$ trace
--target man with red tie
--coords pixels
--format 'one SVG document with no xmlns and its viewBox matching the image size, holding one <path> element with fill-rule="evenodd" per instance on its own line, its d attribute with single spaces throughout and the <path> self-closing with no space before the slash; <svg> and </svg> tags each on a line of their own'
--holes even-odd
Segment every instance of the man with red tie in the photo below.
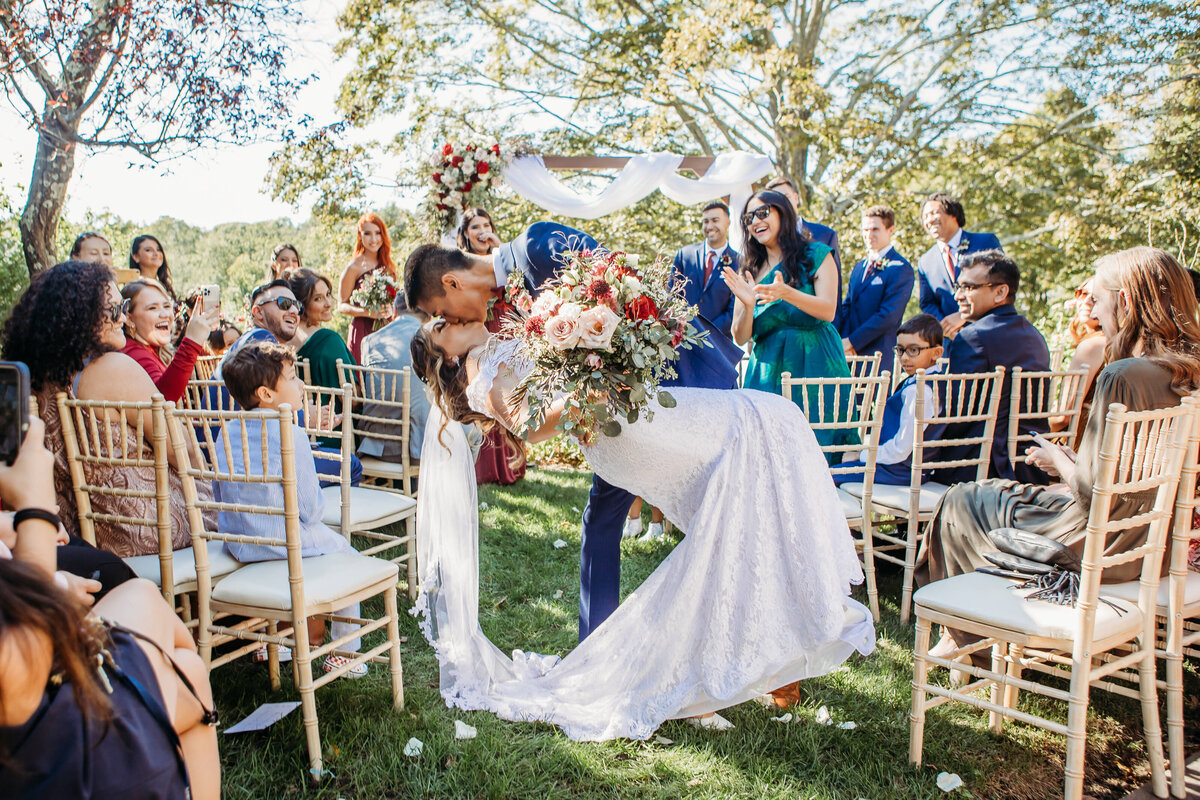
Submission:
<svg viewBox="0 0 1200 800">
<path fill-rule="evenodd" d="M 703 208 L 701 221 L 704 241 L 686 246 L 678 251 L 674 260 L 674 269 L 677 280 L 685 280 L 684 290 L 688 304 L 697 306 L 699 315 L 708 320 L 716 330 L 730 338 L 734 304 L 734 297 L 722 277 L 722 268 L 729 267 L 737 271 L 739 263 L 739 254 L 728 243 L 727 237 L 730 221 L 728 206 L 721 201 L 712 201 Z"/>
<path fill-rule="evenodd" d="M 962 260 L 968 254 L 986 250 L 1003 250 L 996 234 L 965 231 L 965 211 L 960 201 L 946 192 L 937 192 L 930 195 L 923 204 L 921 214 L 922 227 L 934 238 L 934 245 L 920 257 L 918 264 L 919 302 L 922 311 L 938 318 L 942 323 L 944 334 L 952 338 L 964 324 L 954 292 Z"/>
</svg>

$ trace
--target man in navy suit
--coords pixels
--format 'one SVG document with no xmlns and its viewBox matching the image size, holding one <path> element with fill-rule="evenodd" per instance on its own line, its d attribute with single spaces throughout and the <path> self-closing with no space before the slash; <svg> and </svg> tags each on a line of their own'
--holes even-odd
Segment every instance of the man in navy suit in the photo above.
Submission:
<svg viewBox="0 0 1200 800">
<path fill-rule="evenodd" d="M 477 255 L 432 244 L 420 246 L 409 255 L 405 267 L 405 289 L 409 305 L 453 324 L 484 321 L 514 269 L 523 273 L 525 285 L 536 295 L 546 281 L 554 278 L 565 263 L 569 252 L 604 249 L 586 233 L 552 222 L 539 222 L 532 225 L 511 242 L 503 244 L 490 255 Z M 633 495 L 595 476 L 584 514 L 581 557 L 580 636 L 581 642 L 615 610 L 619 602 L 620 542 L 625 515 L 634 499 Z M 674 367 L 687 386 L 722 389 L 734 388 L 737 377 L 731 351 L 742 352 L 700 316 L 691 323 L 701 331 L 709 331 L 710 346 L 681 350 Z"/>
<path fill-rule="evenodd" d="M 937 192 L 930 195 L 923 204 L 921 214 L 922 225 L 935 240 L 934 245 L 920 257 L 918 264 L 919 287 L 919 303 L 922 311 L 942 320 L 944 335 L 952 338 L 964 324 L 954 292 L 954 285 L 958 281 L 963 256 L 985 250 L 1003 250 L 995 234 L 964 231 L 965 213 L 961 202 L 946 192 Z"/>
<path fill-rule="evenodd" d="M 714 201 L 705 206 L 702 212 L 702 230 L 705 238 L 703 242 L 687 245 L 678 251 L 674 260 L 674 269 L 677 277 L 684 280 L 684 291 L 687 303 L 698 307 L 698 313 L 727 338 L 731 338 L 731 329 L 735 298 L 722 277 L 722 270 L 727 267 L 739 271 L 739 254 L 728 243 L 727 237 L 730 221 L 728 205 L 719 201 Z"/>
<path fill-rule="evenodd" d="M 830 227 L 805 219 L 800 208 L 800 197 L 795 185 L 786 178 L 779 177 L 770 181 L 764 188 L 782 193 L 790 200 L 797 214 L 797 228 L 801 231 L 808 231 L 813 241 L 827 245 L 831 248 L 837 271 L 838 280 L 836 300 L 839 310 L 842 296 L 842 263 L 840 257 L 839 239 L 836 232 Z M 837 328 L 838 320 L 836 312 L 833 323 Z"/>
<path fill-rule="evenodd" d="M 1007 447 L 1012 368 L 1020 366 L 1024 371 L 1044 371 L 1049 369 L 1049 351 L 1044 338 L 1035 326 L 1015 311 L 1014 302 L 1019 286 L 1019 271 L 1013 259 L 999 250 L 987 250 L 970 255 L 963 261 L 955 293 L 964 324 L 948 349 L 949 359 L 948 372 L 963 374 L 994 371 L 997 366 L 1005 366 L 1005 373 L 991 451 L 990 477 L 1013 479 L 1025 483 L 1045 483 L 1045 476 L 1025 463 L 1014 467 L 1009 461 Z M 981 435 L 984 422 L 949 424 L 939 438 L 950 439 Z M 975 480 L 975 468 L 944 469 L 938 479 L 945 483 Z M 940 454 L 941 461 L 963 456 L 946 453 L 947 448 Z M 1038 428 L 1023 423 L 1022 432 L 1027 433 Z"/>
<path fill-rule="evenodd" d="M 861 230 L 868 257 L 857 262 L 853 268 L 838 318 L 838 326 L 847 356 L 881 353 L 889 370 L 899 327 L 915 281 L 915 275 L 910 263 L 892 247 L 895 214 L 888 206 L 874 206 L 864 211 Z"/>
</svg>

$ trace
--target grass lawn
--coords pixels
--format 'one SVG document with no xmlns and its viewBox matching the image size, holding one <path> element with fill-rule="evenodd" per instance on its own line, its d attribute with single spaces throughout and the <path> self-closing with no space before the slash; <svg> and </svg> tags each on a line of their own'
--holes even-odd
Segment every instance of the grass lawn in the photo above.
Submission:
<svg viewBox="0 0 1200 800">
<path fill-rule="evenodd" d="M 855 657 L 837 672 L 804 684 L 805 701 L 790 724 L 771 720 L 776 714 L 750 703 L 722 712 L 738 727 L 727 734 L 699 731 L 679 721 L 667 722 L 658 732 L 672 743 L 618 741 L 599 744 L 572 742 L 548 725 L 506 723 L 489 714 L 449 711 L 439 697 L 437 664 L 411 616 L 403 615 L 401 627 L 406 700 L 404 711 L 393 713 L 386 668 L 375 665 L 364 680 L 340 680 L 316 693 L 327 776 L 317 788 L 310 785 L 299 709 L 267 731 L 221 737 L 224 796 L 230 798 L 397 798 L 420 797 L 491 798 L 731 797 L 796 798 L 934 798 L 944 796 L 934 781 L 939 770 L 958 773 L 966 785 L 953 796 L 983 798 L 1049 798 L 1061 795 L 1063 738 L 1011 722 L 999 738 L 986 731 L 986 714 L 960 706 L 943 706 L 927 714 L 924 768 L 914 770 L 907 763 L 912 627 L 898 625 L 899 578 L 890 575 L 880 584 L 883 609 L 876 652 L 869 658 Z M 564 654 L 576 643 L 580 522 L 591 474 L 570 470 L 533 469 L 517 488 L 481 488 L 481 621 L 486 633 L 501 648 Z M 1118 798 L 1149 778 L 1136 703 L 1097 691 L 1089 726 L 1088 793 L 1098 798 Z M 219 669 L 211 676 L 218 706 L 227 727 L 261 704 L 299 698 L 286 676 L 280 693 L 271 693 L 264 665 L 242 662 Z M 631 592 L 670 551 L 672 541 L 653 544 L 624 543 L 622 557 L 622 591 Z M 1194 747 L 1200 683 L 1193 666 L 1186 678 L 1187 710 Z M 824 704 L 836 722 L 856 721 L 854 731 L 814 723 L 815 711 Z M 475 740 L 455 741 L 455 718 L 478 728 Z M 422 755 L 410 759 L 401 752 L 411 736 L 425 743 Z M 571 545 L 556 551 L 551 543 L 560 537 Z"/>
</svg>

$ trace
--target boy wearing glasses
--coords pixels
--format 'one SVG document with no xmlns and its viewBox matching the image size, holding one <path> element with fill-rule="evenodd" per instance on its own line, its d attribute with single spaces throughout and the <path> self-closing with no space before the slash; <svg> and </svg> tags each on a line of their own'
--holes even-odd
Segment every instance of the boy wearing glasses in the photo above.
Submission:
<svg viewBox="0 0 1200 800">
<path fill-rule="evenodd" d="M 911 458 L 915 439 L 917 392 L 917 370 L 923 370 L 928 374 L 940 372 L 937 362 L 943 352 L 943 329 L 937 318 L 928 314 L 919 314 L 900 325 L 894 350 L 906 377 L 889 398 L 886 403 L 877 453 L 874 479 L 876 483 L 890 485 L 909 485 L 911 476 Z M 934 389 L 925 386 L 924 408 L 936 415 L 940 409 Z M 835 484 L 860 481 L 860 474 L 833 474 Z M 863 449 L 857 462 L 843 462 L 843 466 L 862 466 L 867 458 L 867 451 Z"/>
</svg>

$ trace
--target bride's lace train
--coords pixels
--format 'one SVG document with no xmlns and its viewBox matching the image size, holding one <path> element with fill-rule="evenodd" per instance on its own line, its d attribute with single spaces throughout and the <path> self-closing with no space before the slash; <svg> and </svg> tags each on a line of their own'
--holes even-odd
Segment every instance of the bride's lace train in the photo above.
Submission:
<svg viewBox="0 0 1200 800">
<path fill-rule="evenodd" d="M 789 682 L 829 673 L 857 650 L 866 655 L 874 649 L 874 629 L 866 609 L 846 595 L 863 578 L 837 495 L 814 437 L 797 406 L 779 397 L 755 392 L 672 389 L 679 404 L 586 449 L 589 462 L 600 476 L 660 506 L 687 536 L 604 624 L 562 660 L 515 652 L 513 661 L 498 650 L 479 629 L 476 496 L 470 454 L 461 426 L 451 422 L 438 444 L 441 416 L 434 408 L 426 428 L 418 518 L 421 591 L 417 609 L 427 617 L 422 626 L 440 656 L 442 696 L 451 707 L 491 711 L 508 720 L 553 722 L 572 739 L 648 738 L 664 720 L 719 710 Z"/>
</svg>

